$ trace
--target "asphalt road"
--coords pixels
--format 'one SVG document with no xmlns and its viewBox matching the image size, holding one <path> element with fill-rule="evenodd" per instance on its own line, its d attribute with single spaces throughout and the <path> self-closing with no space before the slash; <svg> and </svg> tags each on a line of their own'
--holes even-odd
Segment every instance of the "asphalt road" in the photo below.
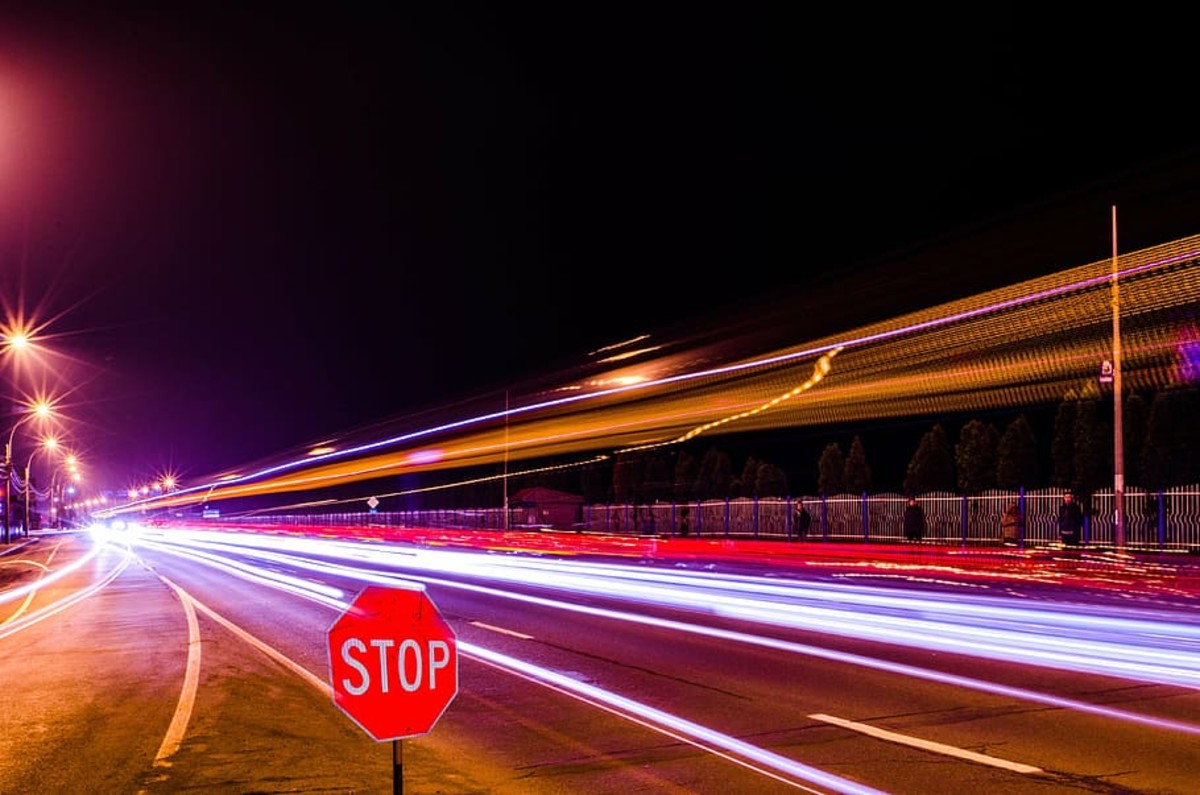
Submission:
<svg viewBox="0 0 1200 795">
<path fill-rule="evenodd" d="M 346 548 L 267 538 L 273 558 L 168 528 L 161 537 L 117 538 L 98 548 L 87 534 L 47 535 L 0 558 L 0 792 L 285 792 L 503 793 L 1044 792 L 1193 793 L 1200 701 L 1196 693 L 1200 624 L 1190 597 L 1061 585 L 994 572 L 990 580 L 895 576 L 894 566 L 854 574 L 715 560 L 652 564 L 428 549 L 374 543 Z M 459 641 L 459 693 L 428 735 L 378 743 L 333 704 L 329 691 L 328 628 L 367 581 L 422 583 Z"/>
</svg>

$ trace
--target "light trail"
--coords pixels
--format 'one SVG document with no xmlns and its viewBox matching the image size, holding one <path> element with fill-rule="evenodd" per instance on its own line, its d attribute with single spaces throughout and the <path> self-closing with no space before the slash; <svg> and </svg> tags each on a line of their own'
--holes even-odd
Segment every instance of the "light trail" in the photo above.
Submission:
<svg viewBox="0 0 1200 795">
<path fill-rule="evenodd" d="M 8 601 L 34 593 L 80 569 L 84 565 L 96 559 L 101 552 L 115 550 L 121 554 L 101 578 L 84 588 L 72 591 L 66 597 L 0 625 L 0 639 L 6 638 L 41 622 L 84 600 L 105 587 L 117 578 L 135 558 L 128 544 L 110 537 L 104 537 L 96 540 L 91 549 L 78 560 L 32 583 L 0 593 L 0 601 Z"/>
<path fill-rule="evenodd" d="M 1132 618 L 1094 616 L 1092 611 L 1065 606 L 1052 610 L 1013 607 L 1006 618 L 1001 598 L 986 599 L 975 619 L 984 623 L 1001 616 L 1006 628 L 973 631 L 1009 638 L 1010 648 L 963 642 L 961 620 L 973 615 L 968 601 L 956 598 L 945 604 L 933 594 L 920 594 L 914 599 L 882 589 L 840 586 L 797 588 L 804 596 L 782 613 L 767 608 L 783 604 L 790 587 L 763 582 L 762 612 L 744 607 L 745 621 L 807 629 L 1039 665 L 1048 665 L 1191 688 L 1196 686 L 1200 655 L 1196 624 L 1151 619 L 1147 611 L 1132 611 Z M 285 562 L 280 553 L 262 549 L 277 540 L 297 554 L 290 563 L 299 568 L 376 584 L 411 584 L 418 581 L 556 609 L 807 655 L 1169 730 L 1200 735 L 1200 725 L 1167 720 L 933 670 L 753 634 L 565 602 L 561 600 L 444 579 L 446 572 L 481 578 L 640 602 L 653 592 L 652 604 L 694 610 L 696 604 L 720 598 L 720 576 L 704 574 L 699 591 L 684 584 L 687 574 L 671 573 L 648 590 L 640 581 L 632 590 L 621 585 L 633 573 L 626 567 L 613 567 L 616 578 L 599 577 L 605 566 L 587 563 L 588 574 L 575 574 L 570 561 L 557 562 L 567 573 L 557 577 L 546 567 L 532 577 L 528 563 L 453 552 L 398 551 L 332 541 L 243 537 L 220 539 L 221 533 L 171 533 L 154 543 L 178 546 L 180 555 L 193 546 L 234 555 L 256 555 L 266 552 L 277 565 Z M 880 636 L 876 623 L 880 615 L 920 629 Z M 425 568 L 433 574 L 413 575 L 362 566 L 366 563 Z M 1019 631 L 1029 617 L 1055 622 L 1052 633 Z M 753 578 L 730 578 L 739 594 L 753 593 Z M 955 621 L 944 624 L 928 616 L 945 605 Z M 305 557 L 301 553 L 357 561 L 356 565 L 332 563 Z M 860 625 L 854 615 L 870 609 L 881 612 Z M 855 599 L 855 610 L 838 609 L 836 603 L 844 598 Z M 911 611 L 925 616 L 919 623 L 912 624 Z M 654 573 L 642 571 L 637 579 L 654 579 Z M 1089 636 L 1101 630 L 1105 637 L 1099 642 Z M 1069 643 L 1071 655 L 1062 655 L 1062 643 Z M 814 611 L 818 599 L 828 606 Z M 1126 661 L 1113 657 L 1124 649 Z"/>
<path fill-rule="evenodd" d="M 881 791 L 791 759 L 719 731 L 592 684 L 583 683 L 563 673 L 460 640 L 456 644 L 459 654 L 566 695 L 716 756 L 763 776 L 795 788 L 814 793 L 830 791 L 847 795 L 885 795 Z M 194 609 L 200 610 L 251 644 L 297 673 L 327 696 L 331 693 L 325 683 L 273 648 L 199 602 L 169 579 L 166 583 L 178 593 L 188 612 L 190 633 L 195 631 Z M 205 554 L 187 557 L 207 565 L 217 565 L 232 574 L 304 597 L 341 612 L 349 608 L 351 603 L 329 598 L 327 589 L 317 586 L 307 593 L 292 584 L 255 571 L 252 567 L 219 561 L 216 556 Z M 164 765 L 182 742 L 194 694 L 186 683 L 179 707 L 154 763 Z M 370 581 L 410 588 L 413 582 L 402 578 L 375 576 Z M 180 550 L 142 538 L 137 542 L 157 549 L 182 554 Z M 198 652 L 193 660 L 191 650 L 199 648 L 198 636 L 189 646 L 189 674 L 199 663 Z M 824 788 L 815 790 L 808 781 Z"/>
<path fill-rule="evenodd" d="M 106 548 L 102 540 L 93 543 L 87 552 L 77 560 L 53 571 L 38 577 L 35 581 L 8 589 L 0 590 L 0 604 L 20 599 L 72 574 L 95 559 Z"/>
<path fill-rule="evenodd" d="M 698 430 L 725 433 L 856 421 L 864 419 L 1050 403 L 1093 382 L 1095 365 L 1108 352 L 1111 263 L 1108 259 L 821 339 L 766 352 L 752 352 L 737 360 L 600 389 L 439 422 L 386 438 L 278 464 L 106 510 L 105 515 L 235 497 L 303 491 L 405 473 L 423 473 L 603 450 L 623 449 L 687 438 Z M 1129 379 L 1147 389 L 1169 386 L 1185 376 L 1178 363 L 1180 343 L 1195 323 L 1200 291 L 1200 235 L 1121 256 L 1120 277 L 1126 282 L 1121 302 L 1127 356 L 1122 366 Z M 808 378 L 803 363 L 838 352 L 838 368 L 796 392 Z"/>
<path fill-rule="evenodd" d="M 558 691 L 710 753 L 715 753 L 729 761 L 786 784 L 799 787 L 800 783 L 788 779 L 812 782 L 847 795 L 884 795 L 880 791 L 785 757 L 713 729 L 593 685 L 588 684 L 549 669 L 469 643 L 458 641 L 459 653 Z"/>
</svg>

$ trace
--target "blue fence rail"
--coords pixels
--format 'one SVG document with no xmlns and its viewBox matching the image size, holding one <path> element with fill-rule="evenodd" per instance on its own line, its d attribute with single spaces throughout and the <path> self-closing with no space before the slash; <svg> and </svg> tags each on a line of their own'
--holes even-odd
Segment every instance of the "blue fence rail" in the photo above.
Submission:
<svg viewBox="0 0 1200 795">
<path fill-rule="evenodd" d="M 780 540 L 795 540 L 795 497 L 779 498 L 734 498 L 708 501 L 583 505 L 577 521 L 554 529 L 623 535 Z M 1000 545 L 1002 513 L 1011 502 L 1018 501 L 1025 519 L 1020 544 L 1029 547 L 1058 545 L 1057 515 L 1063 491 L 1049 489 L 1029 492 L 991 491 L 974 497 L 939 491 L 918 496 L 926 517 L 924 543 L 976 546 Z M 1200 485 L 1155 492 L 1132 490 L 1125 493 L 1125 547 L 1136 550 L 1200 552 Z M 808 541 L 889 543 L 903 541 L 902 517 L 907 498 L 897 493 L 801 497 L 812 517 Z M 512 509 L 506 524 L 503 508 L 399 511 L 372 513 L 362 511 L 323 514 L 255 517 L 256 521 L 267 523 L 371 525 L 479 530 L 523 529 L 545 526 L 519 524 L 524 514 Z M 1111 491 L 1094 493 L 1086 502 L 1083 544 L 1098 547 L 1114 547 L 1114 499 Z"/>
</svg>

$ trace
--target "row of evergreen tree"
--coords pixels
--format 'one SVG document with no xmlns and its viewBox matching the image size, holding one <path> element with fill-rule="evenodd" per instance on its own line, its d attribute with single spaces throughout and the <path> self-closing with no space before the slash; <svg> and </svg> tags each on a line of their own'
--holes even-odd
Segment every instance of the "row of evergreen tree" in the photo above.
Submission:
<svg viewBox="0 0 1200 795">
<path fill-rule="evenodd" d="M 1023 412 L 1001 429 L 986 420 L 972 419 L 963 424 L 953 444 L 943 424 L 937 421 L 921 438 L 902 478 L 902 489 L 909 494 L 946 490 L 975 495 L 991 489 L 1063 487 L 1085 496 L 1113 485 L 1114 455 L 1112 399 L 1096 395 L 1068 394 L 1056 409 L 1048 465 L 1044 465 L 1035 429 Z M 610 466 L 592 465 L 580 472 L 578 485 L 544 481 L 540 484 L 582 493 L 588 502 L 634 503 L 718 499 L 728 497 L 796 497 L 784 468 L 751 453 L 737 472 L 729 452 L 715 444 L 698 457 L 689 450 L 650 449 L 618 454 Z M 1185 386 L 1161 390 L 1149 397 L 1136 393 L 1128 394 L 1122 408 L 1123 460 L 1127 488 L 1161 489 L 1200 482 L 1200 398 L 1195 387 Z M 867 493 L 877 490 L 866 448 L 870 439 L 855 433 L 844 452 L 838 441 L 826 444 L 815 464 L 818 494 Z"/>
</svg>

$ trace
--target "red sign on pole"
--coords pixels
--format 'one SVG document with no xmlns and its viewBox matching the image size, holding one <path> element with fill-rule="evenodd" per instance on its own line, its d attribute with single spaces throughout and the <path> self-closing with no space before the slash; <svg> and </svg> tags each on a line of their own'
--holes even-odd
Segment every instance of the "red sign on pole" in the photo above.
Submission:
<svg viewBox="0 0 1200 795">
<path fill-rule="evenodd" d="M 443 619 L 425 591 L 368 586 L 333 624 L 328 633 L 330 677 L 335 704 L 376 740 L 381 742 L 428 734 L 458 692 L 458 659 L 455 633 Z"/>
</svg>

